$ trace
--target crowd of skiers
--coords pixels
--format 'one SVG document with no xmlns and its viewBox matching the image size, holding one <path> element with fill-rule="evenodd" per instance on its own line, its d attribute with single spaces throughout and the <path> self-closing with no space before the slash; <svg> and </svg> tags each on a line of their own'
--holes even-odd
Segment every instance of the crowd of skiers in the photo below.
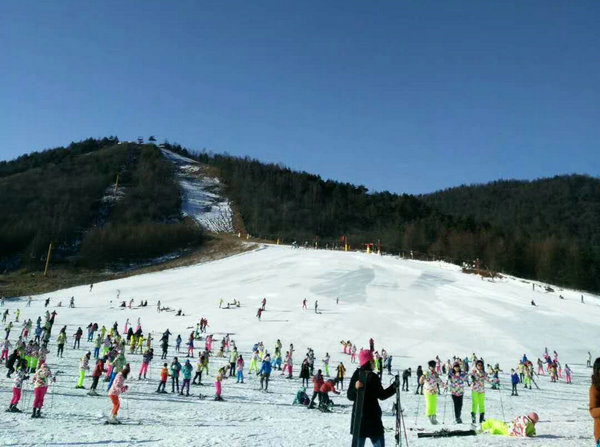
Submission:
<svg viewBox="0 0 600 447">
<path fill-rule="evenodd" d="M 223 400 L 223 380 L 235 377 L 236 383 L 245 384 L 245 373 L 260 376 L 260 389 L 268 393 L 271 374 L 276 371 L 289 379 L 293 378 L 295 351 L 292 343 L 284 353 L 282 343 L 278 338 L 271 355 L 262 341 L 252 345 L 249 359 L 245 359 L 228 333 L 213 350 L 214 335 L 206 333 L 209 321 L 203 317 L 186 338 L 185 360 L 174 357 L 171 362 L 163 362 L 156 392 L 165 393 L 170 378 L 171 392 L 189 397 L 191 385 L 202 385 L 202 377 L 208 375 L 211 356 L 225 358 L 227 365 L 219 368 L 214 379 L 215 400 Z M 455 357 L 444 362 L 437 357 L 429 362 L 425 371 L 419 365 L 416 370 L 416 394 L 424 394 L 426 416 L 433 425 L 437 424 L 437 401 L 439 393 L 448 392 L 453 402 L 455 423 L 462 423 L 463 398 L 467 385 L 471 390 L 471 422 L 490 433 L 518 436 L 529 436 L 535 433 L 536 413 L 522 416 L 509 425 L 485 418 L 485 403 L 486 383 L 493 389 L 500 389 L 500 365 L 485 365 L 483 359 L 474 355 L 465 358 Z M 131 367 L 126 354 L 141 354 L 141 364 L 137 379 L 146 379 L 154 354 L 152 334 L 143 331 L 139 317 L 134 327 L 127 319 L 120 332 L 117 321 L 108 327 L 91 322 L 86 326 L 87 341 L 93 349 L 83 353 L 79 363 L 79 374 L 74 388 L 84 389 L 86 376 L 91 371 L 88 395 L 97 397 L 99 381 L 103 380 L 113 406 L 108 423 L 118 423 L 120 395 L 129 389 L 125 383 L 131 374 Z M 50 351 L 49 344 L 57 312 L 47 312 L 36 319 L 35 328 L 31 319 L 24 319 L 14 346 L 8 337 L 21 316 L 17 310 L 13 320 L 5 324 L 5 338 L 0 345 L 1 349 L 0 361 L 5 362 L 9 379 L 15 373 L 12 398 L 8 410 L 17 413 L 24 381 L 32 379 L 34 396 L 32 417 L 40 417 L 46 393 L 55 377 L 46 363 Z M 363 386 L 372 393 L 371 389 L 379 390 L 364 404 L 374 412 L 373 419 L 361 424 L 361 438 L 376 440 L 383 435 L 382 425 L 373 420 L 382 415 L 376 400 L 390 397 L 400 385 L 399 380 L 384 390 L 381 384 L 384 371 L 392 374 L 392 357 L 385 349 L 375 350 L 374 341 L 369 339 L 369 349 L 360 350 L 349 340 L 341 340 L 341 353 L 350 356 L 349 363 L 359 363 L 347 391 L 348 398 L 354 401 Z M 342 361 L 330 372 L 331 356 L 327 352 L 321 360 L 322 369 L 315 369 L 316 354 L 309 348 L 300 362 L 298 377 L 303 382 L 294 402 L 312 409 L 317 405 L 323 411 L 330 411 L 332 404 L 329 393 L 341 394 L 347 369 Z M 512 396 L 518 396 L 518 384 L 529 390 L 536 377 L 548 374 L 552 382 L 563 379 L 572 384 L 572 371 L 566 363 L 563 370 L 556 351 L 550 354 L 546 348 L 543 355 L 534 364 L 525 354 L 511 371 Z M 68 337 L 67 326 L 62 326 L 55 338 L 57 358 L 63 356 Z M 162 351 L 161 359 L 166 361 L 172 333 L 167 329 L 158 340 Z M 84 330 L 80 326 L 72 335 L 72 349 L 79 349 Z M 408 391 L 412 367 L 402 372 L 402 391 Z M 180 353 L 183 338 L 179 335 L 175 338 L 174 353 Z M 10 314 L 7 308 L 2 315 L 5 323 Z M 361 370 L 365 373 L 364 383 L 358 378 Z M 312 385 L 312 397 L 305 391 Z M 204 338 L 203 350 L 197 345 Z M 260 309 L 267 307 L 265 298 Z M 592 356 L 588 353 L 588 366 Z"/>
</svg>

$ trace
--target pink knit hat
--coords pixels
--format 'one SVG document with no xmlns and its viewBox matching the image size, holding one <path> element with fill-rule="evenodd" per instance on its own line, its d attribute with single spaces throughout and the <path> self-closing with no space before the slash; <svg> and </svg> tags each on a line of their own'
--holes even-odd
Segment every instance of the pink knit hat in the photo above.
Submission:
<svg viewBox="0 0 600 447">
<path fill-rule="evenodd" d="M 527 414 L 527 416 L 535 425 L 538 422 L 539 418 L 538 414 L 534 412 Z"/>
<path fill-rule="evenodd" d="M 373 360 L 373 356 L 371 351 L 369 350 L 364 350 L 364 349 L 360 351 L 359 356 L 359 364 L 361 367 Z"/>
</svg>

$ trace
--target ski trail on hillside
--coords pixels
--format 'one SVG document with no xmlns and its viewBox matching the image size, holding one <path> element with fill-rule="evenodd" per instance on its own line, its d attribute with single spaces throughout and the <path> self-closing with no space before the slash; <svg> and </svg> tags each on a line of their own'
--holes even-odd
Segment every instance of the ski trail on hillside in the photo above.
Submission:
<svg viewBox="0 0 600 447">
<path fill-rule="evenodd" d="M 191 159 L 182 156 L 165 149 L 161 149 L 162 154 L 175 165 L 177 179 L 182 191 L 182 213 L 192 218 L 206 230 L 219 233 L 233 233 L 232 209 L 229 202 L 223 195 L 223 188 L 218 178 L 210 176 L 207 167 Z"/>
</svg>

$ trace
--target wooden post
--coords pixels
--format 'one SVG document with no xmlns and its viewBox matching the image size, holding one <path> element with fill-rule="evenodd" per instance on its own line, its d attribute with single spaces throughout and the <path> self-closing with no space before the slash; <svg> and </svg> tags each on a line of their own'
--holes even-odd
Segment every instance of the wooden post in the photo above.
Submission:
<svg viewBox="0 0 600 447">
<path fill-rule="evenodd" d="M 44 276 L 47 276 L 47 273 L 49 265 L 51 254 L 52 247 L 52 243 L 50 242 L 48 251 L 46 263 L 45 265 Z"/>
<path fill-rule="evenodd" d="M 115 186 L 115 194 L 117 193 L 119 181 L 119 174 L 117 174 Z"/>
</svg>

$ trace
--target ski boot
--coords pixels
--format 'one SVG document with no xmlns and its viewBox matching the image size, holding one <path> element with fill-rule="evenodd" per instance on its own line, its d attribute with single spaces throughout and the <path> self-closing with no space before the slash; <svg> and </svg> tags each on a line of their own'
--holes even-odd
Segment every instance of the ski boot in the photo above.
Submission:
<svg viewBox="0 0 600 447">
<path fill-rule="evenodd" d="M 472 425 L 475 426 L 476 424 L 476 416 L 474 412 L 471 413 L 472 419 Z"/>
<path fill-rule="evenodd" d="M 462 420 L 459 416 L 459 418 L 457 418 L 455 422 L 457 423 L 455 424 L 462 424 Z"/>
<path fill-rule="evenodd" d="M 485 415 L 484 413 L 480 413 L 479 423 L 481 424 L 482 423 L 485 421 Z"/>
</svg>

